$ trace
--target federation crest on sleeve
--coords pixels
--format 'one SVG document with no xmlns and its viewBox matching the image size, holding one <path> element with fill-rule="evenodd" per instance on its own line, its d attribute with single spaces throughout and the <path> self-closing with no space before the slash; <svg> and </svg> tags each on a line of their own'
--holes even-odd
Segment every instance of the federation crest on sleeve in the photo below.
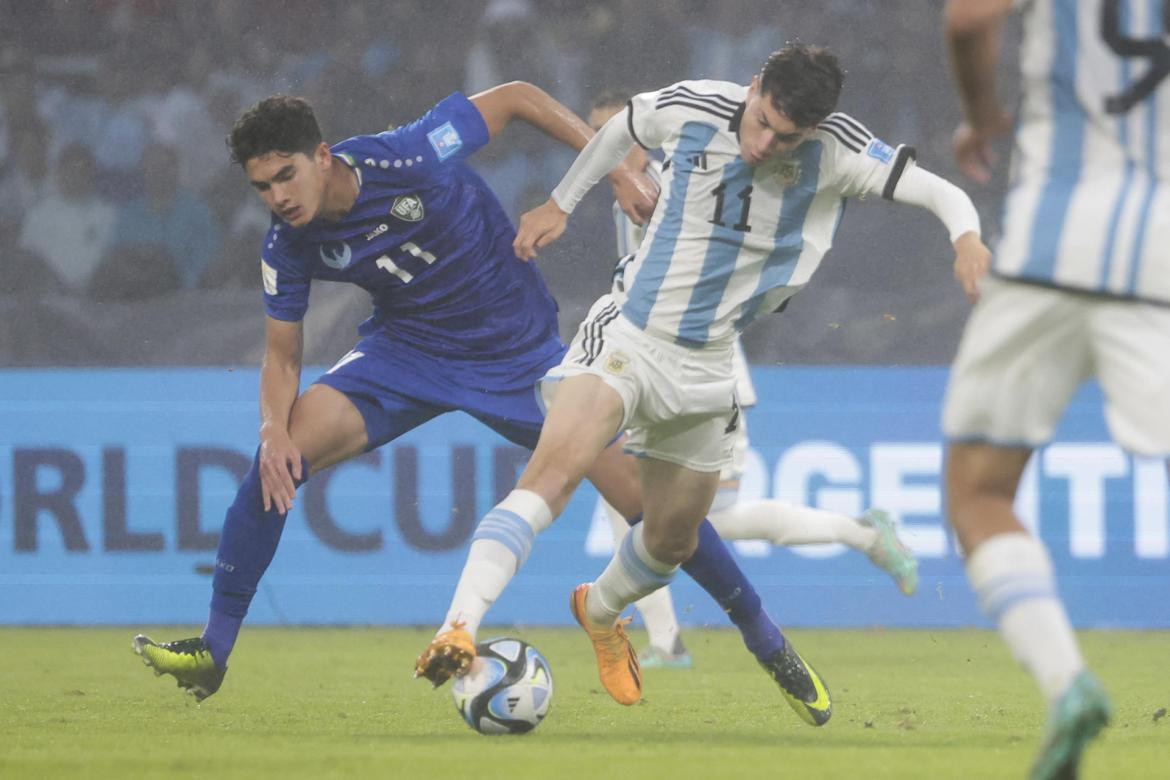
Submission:
<svg viewBox="0 0 1170 780">
<path fill-rule="evenodd" d="M 408 222 L 418 222 L 423 219 L 425 212 L 421 199 L 415 194 L 397 196 L 389 213 L 396 218 Z"/>
</svg>

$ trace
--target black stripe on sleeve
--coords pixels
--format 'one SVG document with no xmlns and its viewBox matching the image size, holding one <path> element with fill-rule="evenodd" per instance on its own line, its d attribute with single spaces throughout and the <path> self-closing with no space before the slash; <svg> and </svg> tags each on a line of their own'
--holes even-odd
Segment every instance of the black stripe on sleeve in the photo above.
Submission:
<svg viewBox="0 0 1170 780">
<path fill-rule="evenodd" d="M 627 120 L 628 130 L 631 136 L 639 146 L 648 151 L 650 151 L 650 147 L 647 147 L 638 137 L 635 131 L 633 121 L 634 107 L 631 99 L 627 104 Z"/>
<path fill-rule="evenodd" d="M 862 147 L 858 145 L 856 141 L 844 135 L 842 131 L 833 126 L 822 123 L 819 127 L 819 129 L 834 137 L 841 144 L 852 151 L 857 153 L 861 152 Z"/>
<path fill-rule="evenodd" d="M 875 136 L 863 125 L 852 117 L 847 114 L 839 112 L 834 112 L 828 119 L 840 122 L 844 126 L 851 127 L 867 141 Z"/>
<path fill-rule="evenodd" d="M 881 195 L 884 199 L 892 200 L 897 184 L 909 162 L 916 159 L 916 150 L 913 146 L 903 145 L 898 147 L 896 157 L 891 171 L 883 188 Z"/>
<path fill-rule="evenodd" d="M 681 85 L 662 91 L 660 98 L 679 96 L 686 96 L 713 101 L 722 104 L 726 107 L 733 110 L 739 105 L 736 101 L 725 96 L 715 93 L 700 93 Z"/>
<path fill-rule="evenodd" d="M 717 108 L 710 104 L 705 104 L 694 102 L 680 98 L 673 98 L 662 102 L 657 105 L 655 109 L 662 109 L 671 106 L 682 106 L 705 112 L 724 120 L 730 121 L 734 115 L 734 111 L 729 109 Z"/>
<path fill-rule="evenodd" d="M 837 134 L 849 137 L 858 147 L 863 147 L 867 144 L 871 137 L 866 137 L 859 134 L 854 130 L 847 126 L 837 122 L 830 118 L 821 123 L 819 127 L 826 129 L 832 128 L 837 131 Z"/>
</svg>

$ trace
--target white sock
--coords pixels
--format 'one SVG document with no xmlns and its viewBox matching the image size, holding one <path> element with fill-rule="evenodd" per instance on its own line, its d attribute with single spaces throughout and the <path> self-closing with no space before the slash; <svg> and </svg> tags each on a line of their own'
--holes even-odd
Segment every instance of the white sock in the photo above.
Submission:
<svg viewBox="0 0 1170 780">
<path fill-rule="evenodd" d="M 669 586 L 665 586 L 634 602 L 649 635 L 649 644 L 667 653 L 673 654 L 679 640 L 680 630 L 670 593 Z M 615 549 L 619 548 L 622 540 L 631 529 L 624 517 L 603 500 L 603 506 L 614 530 Z"/>
<path fill-rule="evenodd" d="M 594 625 L 612 625 L 625 607 L 669 583 L 679 566 L 659 562 L 647 553 L 643 540 L 643 524 L 638 524 L 626 535 L 609 564 L 590 589 L 586 601 L 586 619 Z"/>
<path fill-rule="evenodd" d="M 966 566 L 969 579 L 984 612 L 996 622 L 1001 635 L 1015 657 L 1032 675 L 1050 705 L 1056 701 L 1085 665 L 1075 635 L 1056 590 L 1052 564 L 1045 548 L 1038 540 L 1025 533 L 1014 532 L 995 535 L 980 544 L 970 555 Z"/>
<path fill-rule="evenodd" d="M 635 605 L 640 613 L 649 636 L 649 644 L 669 654 L 675 654 L 680 642 L 680 629 L 668 584 L 635 601 Z"/>
<path fill-rule="evenodd" d="M 866 553 L 877 537 L 877 532 L 846 515 L 778 500 L 758 500 L 737 503 L 721 511 L 711 513 L 708 518 L 722 538 L 730 540 L 764 539 L 778 546 L 786 546 L 825 543 L 842 543 Z"/>
<path fill-rule="evenodd" d="M 527 558 L 536 535 L 552 522 L 552 514 L 546 502 L 534 491 L 514 490 L 486 514 L 477 526 L 461 576 L 444 622 L 437 633 L 447 632 L 458 622 L 474 639 L 483 617 Z"/>
</svg>

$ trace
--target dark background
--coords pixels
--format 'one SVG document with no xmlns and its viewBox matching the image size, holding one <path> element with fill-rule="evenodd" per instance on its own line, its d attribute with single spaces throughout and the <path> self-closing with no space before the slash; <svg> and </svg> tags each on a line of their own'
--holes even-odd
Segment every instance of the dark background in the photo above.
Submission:
<svg viewBox="0 0 1170 780">
<path fill-rule="evenodd" d="M 257 258 L 268 215 L 228 159 L 222 139 L 239 112 L 268 93 L 289 92 L 309 97 L 331 142 L 408 121 L 457 88 L 469 94 L 513 78 L 534 82 L 581 114 L 601 88 L 654 89 L 688 77 L 747 82 L 769 52 L 791 39 L 825 45 L 838 55 L 849 74 L 840 106 L 888 142 L 916 145 L 921 165 L 968 187 L 980 210 L 988 240 L 996 236 L 1003 175 L 987 188 L 966 185 L 953 168 L 948 141 L 959 116 L 941 36 L 941 3 L 904 0 L 796 2 L 661 0 L 396 0 L 392 2 L 168 0 L 0 0 L 0 365 L 9 366 L 237 365 L 257 362 L 263 350 L 263 313 Z M 762 318 L 744 335 L 750 359 L 757 364 L 919 364 L 948 362 L 969 307 L 951 276 L 951 252 L 944 230 L 929 213 L 880 201 L 850 204 L 835 246 L 812 281 L 782 315 Z M 563 334 L 568 338 L 594 298 L 606 290 L 614 257 L 609 193 L 600 185 L 577 211 L 563 241 L 541 255 L 540 265 L 561 305 Z M 533 130 L 513 126 L 473 159 L 514 217 L 545 199 L 573 157 Z M 331 362 L 353 345 L 354 325 L 370 313 L 364 292 L 318 283 L 306 327 L 306 361 Z M 1012 97 L 1015 66 L 1005 66 L 1004 92 Z"/>
</svg>

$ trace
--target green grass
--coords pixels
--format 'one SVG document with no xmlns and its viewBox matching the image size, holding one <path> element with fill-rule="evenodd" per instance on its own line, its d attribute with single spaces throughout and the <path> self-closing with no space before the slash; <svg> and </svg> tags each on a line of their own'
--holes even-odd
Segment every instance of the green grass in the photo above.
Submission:
<svg viewBox="0 0 1170 780">
<path fill-rule="evenodd" d="M 535 733 L 520 737 L 482 737 L 469 730 L 456 714 L 447 688 L 435 691 L 411 676 L 413 660 L 429 639 L 429 629 L 246 629 L 222 691 L 199 707 L 167 678 L 155 678 L 130 651 L 131 629 L 0 629 L 0 778 L 350 778 L 671 778 L 772 777 L 857 778 L 1022 778 L 1041 734 L 1045 713 L 1039 695 L 993 633 L 980 631 L 792 631 L 790 635 L 803 655 L 823 673 L 834 695 L 834 719 L 820 730 L 801 723 L 729 630 L 688 631 L 694 670 L 647 670 L 643 703 L 628 709 L 613 703 L 598 685 L 590 647 L 575 629 L 480 631 L 483 638 L 505 632 L 532 641 L 551 660 L 556 688 L 550 716 Z M 1091 632 L 1083 635 L 1084 652 L 1114 697 L 1116 721 L 1086 757 L 1085 777 L 1166 778 L 1170 751 L 1170 718 L 1155 715 L 1170 704 L 1165 662 L 1170 653 L 1169 633 Z M 157 640 L 191 635 L 192 628 L 149 630 Z"/>
</svg>

